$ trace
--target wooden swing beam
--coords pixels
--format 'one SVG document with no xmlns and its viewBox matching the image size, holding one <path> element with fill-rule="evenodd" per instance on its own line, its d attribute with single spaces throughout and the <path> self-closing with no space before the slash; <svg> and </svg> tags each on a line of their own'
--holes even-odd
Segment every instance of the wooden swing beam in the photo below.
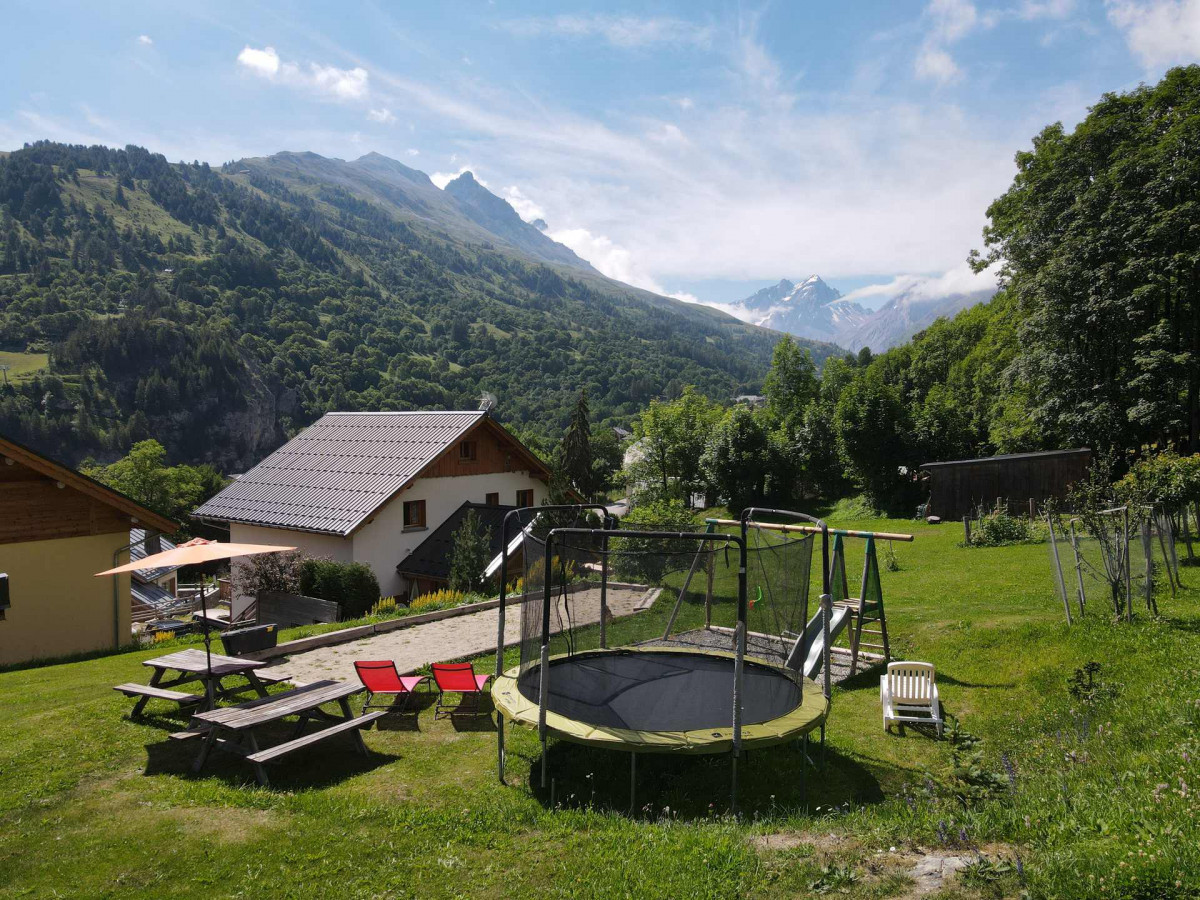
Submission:
<svg viewBox="0 0 1200 900">
<path fill-rule="evenodd" d="M 829 528 L 828 533 L 832 536 L 840 535 L 844 537 L 861 538 L 873 538 L 877 540 L 893 540 L 911 542 L 916 538 L 913 534 L 862 531 Z M 816 533 L 821 533 L 821 529 L 810 525 L 793 525 L 753 521 L 749 523 L 761 529 L 793 532 Z M 709 518 L 704 521 L 708 524 L 728 526 L 739 526 L 743 524 L 738 520 Z"/>
</svg>

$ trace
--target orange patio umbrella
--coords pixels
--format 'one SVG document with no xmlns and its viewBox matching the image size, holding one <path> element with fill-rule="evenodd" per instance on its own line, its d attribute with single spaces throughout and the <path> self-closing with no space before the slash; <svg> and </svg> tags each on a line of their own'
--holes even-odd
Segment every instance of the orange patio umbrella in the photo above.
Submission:
<svg viewBox="0 0 1200 900">
<path fill-rule="evenodd" d="M 219 542 L 197 537 L 172 549 L 153 554 L 133 562 L 97 573 L 97 577 L 119 574 L 144 569 L 176 567 L 244 556 L 294 550 L 298 548 L 288 546 Z M 201 586 L 200 594 L 204 627 L 204 637 L 209 678 L 211 679 L 211 645 L 204 590 Z"/>
</svg>

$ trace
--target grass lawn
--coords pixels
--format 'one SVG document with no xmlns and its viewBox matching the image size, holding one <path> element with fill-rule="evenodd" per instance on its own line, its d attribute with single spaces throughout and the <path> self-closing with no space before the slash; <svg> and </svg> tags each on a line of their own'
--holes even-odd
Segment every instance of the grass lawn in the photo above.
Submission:
<svg viewBox="0 0 1200 900">
<path fill-rule="evenodd" d="M 0 351 L 0 365 L 6 365 L 10 367 L 7 375 L 10 381 L 24 380 L 39 370 L 44 369 L 48 366 L 48 353 L 35 353 Z"/>
<path fill-rule="evenodd" d="M 493 723 L 433 721 L 431 705 L 364 735 L 372 756 L 358 757 L 340 737 L 291 757 L 272 772 L 272 788 L 255 787 L 247 766 L 218 754 L 200 777 L 188 771 L 196 745 L 166 740 L 186 720 L 153 701 L 144 722 L 127 719 L 132 702 L 111 691 L 111 685 L 148 676 L 140 663 L 161 648 L 0 674 L 0 897 L 508 897 L 763 898 L 830 895 L 865 898 L 918 896 L 907 870 L 926 851 L 990 858 L 944 888 L 942 897 L 1191 897 L 1200 895 L 1200 830 L 1195 823 L 1200 702 L 1200 568 L 1185 568 L 1180 596 L 1159 595 L 1161 619 L 1114 625 L 1099 604 L 1069 630 L 1054 594 L 1045 544 L 962 550 L 960 528 L 867 519 L 839 526 L 916 531 L 916 543 L 896 546 L 901 570 L 881 573 L 894 655 L 936 662 L 944 704 L 979 741 L 980 757 L 951 770 L 952 744 L 916 732 L 885 737 L 880 720 L 877 673 L 862 674 L 834 691 L 824 769 L 807 768 L 793 746 L 755 752 L 742 768 L 741 821 L 727 817 L 729 758 L 643 758 L 638 765 L 640 811 L 628 816 L 628 757 L 562 744 L 550 746 L 557 804 L 528 785 L 540 762 L 534 733 L 510 731 L 509 785 L 496 782 Z M 1097 678 L 1115 688 L 1084 704 L 1068 695 L 1066 678 L 1092 659 L 1102 666 Z M 671 601 L 668 591 L 650 612 L 613 624 L 614 641 L 662 630 Z M 854 542 L 849 562 L 852 582 L 861 563 L 861 543 Z M 691 606 L 682 613 L 684 627 L 703 614 Z M 806 776 L 807 809 L 801 804 L 801 773 Z"/>
</svg>

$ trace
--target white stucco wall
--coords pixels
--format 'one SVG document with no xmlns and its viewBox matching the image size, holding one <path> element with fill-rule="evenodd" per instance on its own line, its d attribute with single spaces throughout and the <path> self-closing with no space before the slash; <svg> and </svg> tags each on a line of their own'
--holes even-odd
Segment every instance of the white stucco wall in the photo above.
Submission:
<svg viewBox="0 0 1200 900">
<path fill-rule="evenodd" d="M 358 561 L 370 566 L 379 582 L 381 595 L 404 595 L 408 589 L 408 582 L 396 573 L 396 566 L 434 530 L 465 502 L 485 502 L 487 493 L 498 493 L 500 505 L 515 505 L 517 490 L 533 489 L 535 505 L 540 505 L 547 497 L 547 485 L 525 471 L 510 472 L 418 479 L 383 507 L 350 538 L 232 523 L 230 541 L 239 542 L 296 546 L 307 555 L 325 557 L 343 562 Z M 406 531 L 403 526 L 403 505 L 405 501 L 426 500 L 426 528 Z M 234 597 L 233 604 L 235 617 L 245 603 L 253 598 Z"/>
<path fill-rule="evenodd" d="M 230 523 L 230 542 L 295 546 L 309 556 L 324 557 L 343 562 L 354 561 L 352 540 L 337 536 L 234 523 Z M 254 598 L 234 596 L 231 605 L 232 616 L 236 619 L 246 603 Z M 235 558 L 231 567 L 236 568 L 239 563 Z M 235 575 L 234 584 L 238 581 Z"/>
<path fill-rule="evenodd" d="M 517 490 L 533 489 L 535 505 L 541 504 L 546 497 L 547 485 L 525 471 L 418 479 L 381 509 L 370 523 L 361 528 L 353 537 L 353 559 L 371 566 L 379 581 L 382 595 L 400 595 L 408 590 L 408 582 L 396 573 L 395 567 L 435 529 L 466 501 L 485 503 L 487 493 L 498 492 L 500 505 L 515 505 Z M 426 501 L 426 529 L 405 531 L 403 527 L 403 503 L 422 499 Z"/>
</svg>

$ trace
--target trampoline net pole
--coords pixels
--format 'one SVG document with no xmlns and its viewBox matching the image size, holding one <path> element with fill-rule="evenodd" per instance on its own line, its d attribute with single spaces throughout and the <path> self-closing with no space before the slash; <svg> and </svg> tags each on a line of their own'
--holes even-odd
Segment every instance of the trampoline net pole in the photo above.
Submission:
<svg viewBox="0 0 1200 900">
<path fill-rule="evenodd" d="M 607 625 L 608 611 L 607 598 L 608 576 L 608 536 L 606 532 L 601 540 L 602 555 L 601 560 L 601 579 L 599 604 L 600 608 L 599 623 L 599 645 L 602 649 L 607 647 Z M 604 521 L 603 528 L 607 532 L 610 526 L 610 518 L 606 516 Z"/>
<path fill-rule="evenodd" d="M 501 557 L 498 614 L 498 625 L 495 676 L 499 678 L 503 673 L 503 660 L 505 644 L 505 611 L 507 584 L 508 558 L 507 550 L 508 544 L 508 526 L 513 511 L 509 511 L 502 520 L 501 539 Z M 499 782 L 503 783 L 505 779 L 505 752 L 504 719 L 503 713 L 497 708 L 497 769 Z"/>
<path fill-rule="evenodd" d="M 697 544 L 697 550 L 672 610 L 662 636 L 663 641 L 669 640 L 677 617 L 687 594 L 692 580 L 701 562 L 702 558 L 708 556 L 711 560 L 712 546 L 701 542 Z M 714 527 L 710 522 L 706 527 L 704 533 L 709 534 L 713 533 Z M 709 587 L 711 596 L 711 577 Z"/>
<path fill-rule="evenodd" d="M 735 636 L 736 645 L 734 671 L 732 725 L 732 754 L 733 758 L 731 812 L 737 813 L 737 760 L 741 753 L 742 711 L 742 693 L 746 639 L 747 599 L 747 555 L 746 544 L 747 526 L 743 520 L 742 527 L 742 540 L 739 551 L 738 594 L 738 619 Z"/>
<path fill-rule="evenodd" d="M 549 693 L 549 651 L 550 629 L 550 605 L 552 601 L 552 584 L 553 536 L 549 535 L 546 541 L 546 551 L 544 563 L 544 577 L 542 619 L 542 640 L 540 654 L 539 681 L 539 703 L 538 728 L 542 751 L 541 768 L 541 787 L 546 788 L 547 770 L 547 751 L 548 747 L 546 722 L 547 704 Z"/>
</svg>

